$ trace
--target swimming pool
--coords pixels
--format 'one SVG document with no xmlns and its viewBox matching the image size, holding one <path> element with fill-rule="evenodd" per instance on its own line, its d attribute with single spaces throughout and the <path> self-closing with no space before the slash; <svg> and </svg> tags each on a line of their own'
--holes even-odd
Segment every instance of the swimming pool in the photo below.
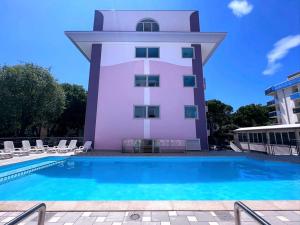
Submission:
<svg viewBox="0 0 300 225">
<path fill-rule="evenodd" d="M 64 163 L 49 167 L 0 185 L 0 200 L 59 200 L 63 201 L 72 200 L 296 200 L 300 200 L 300 165 L 289 163 L 258 160 L 246 157 L 68 157 Z M 0 174 L 22 169 L 22 167 L 34 166 L 38 163 L 63 159 L 59 157 L 47 157 L 43 159 L 29 161 L 8 166 L 0 167 Z"/>
</svg>

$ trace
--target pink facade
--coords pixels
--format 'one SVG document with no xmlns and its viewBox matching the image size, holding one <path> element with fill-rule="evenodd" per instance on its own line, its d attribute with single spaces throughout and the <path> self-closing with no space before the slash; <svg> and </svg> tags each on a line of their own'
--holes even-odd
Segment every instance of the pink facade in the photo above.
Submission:
<svg viewBox="0 0 300 225">
<path fill-rule="evenodd" d="M 159 139 L 184 140 L 200 140 L 199 150 L 208 149 L 203 78 L 203 66 L 224 37 L 224 33 L 200 33 L 198 12 L 192 11 L 95 11 L 94 32 L 65 32 L 68 36 L 91 62 L 85 130 L 85 139 L 93 141 L 95 150 L 121 150 L 123 141 L 127 139 L 147 139 L 155 140 Z M 152 106 L 159 107 L 159 116 L 151 117 L 135 118 L 135 106 Z M 154 75 L 159 76 L 159 86 L 135 86 L 135 75 Z M 136 48 L 157 48 L 160 54 L 155 58 L 137 57 Z M 193 118 L 186 118 L 185 111 L 185 106 L 191 106 L 197 109 L 198 115 Z M 196 80 L 195 87 L 184 87 L 184 75 L 194 76 Z M 183 58 L 183 48 L 192 48 L 195 52 L 192 58 Z M 146 21 L 142 26 L 142 31 L 138 26 L 141 21 Z M 177 19 L 178 23 L 173 22 L 174 15 Z M 148 24 L 152 30 L 147 30 Z"/>
</svg>

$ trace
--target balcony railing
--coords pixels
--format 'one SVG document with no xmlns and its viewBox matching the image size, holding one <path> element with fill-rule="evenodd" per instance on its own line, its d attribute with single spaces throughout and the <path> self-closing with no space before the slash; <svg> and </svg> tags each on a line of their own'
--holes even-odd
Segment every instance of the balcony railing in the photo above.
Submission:
<svg viewBox="0 0 300 225">
<path fill-rule="evenodd" d="M 273 106 L 275 105 L 275 99 L 272 100 L 267 102 L 267 106 L 270 106 L 268 107 Z"/>
<path fill-rule="evenodd" d="M 271 87 L 265 90 L 265 95 L 271 95 L 275 92 L 275 88 L 273 87 Z"/>
<path fill-rule="evenodd" d="M 300 92 L 296 92 L 296 93 L 291 94 L 290 97 L 292 100 L 296 100 L 300 99 Z"/>
<path fill-rule="evenodd" d="M 293 109 L 293 113 L 296 113 L 294 114 L 300 113 L 300 107 L 296 107 L 294 108 Z"/>
<path fill-rule="evenodd" d="M 269 112 L 269 117 L 272 118 L 277 117 L 277 112 L 275 111 L 271 111 L 273 112 Z"/>
</svg>

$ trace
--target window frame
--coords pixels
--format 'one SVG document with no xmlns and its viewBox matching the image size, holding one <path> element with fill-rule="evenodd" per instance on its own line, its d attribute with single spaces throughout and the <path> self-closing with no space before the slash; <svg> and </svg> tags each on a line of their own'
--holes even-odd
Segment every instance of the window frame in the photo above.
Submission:
<svg viewBox="0 0 300 225">
<path fill-rule="evenodd" d="M 160 27 L 157 21 L 151 18 L 145 18 L 141 20 L 136 24 L 136 32 L 155 32 L 159 32 L 160 31 Z M 149 31 L 145 31 L 145 24 L 148 23 L 150 24 L 150 29 Z M 154 31 L 153 28 L 154 27 L 153 24 L 156 24 L 158 29 L 159 30 L 156 30 Z M 142 26 L 142 30 L 139 30 L 137 29 L 139 25 L 140 23 Z"/>
<path fill-rule="evenodd" d="M 192 45 L 191 47 L 181 47 L 181 58 L 186 59 L 195 59 L 195 49 Z M 187 49 L 185 48 L 193 49 L 193 57 L 183 57 L 183 49 Z"/>
<path fill-rule="evenodd" d="M 133 118 L 136 119 L 160 119 L 160 105 L 133 105 Z M 145 117 L 135 117 L 135 108 L 138 107 L 145 107 L 146 109 L 146 113 Z M 148 114 L 148 108 L 150 107 L 158 107 L 158 117 L 149 117 Z"/>
<path fill-rule="evenodd" d="M 183 76 L 183 87 L 186 88 L 197 88 L 197 76 L 194 74 L 189 74 L 191 75 L 185 74 Z M 184 81 L 185 77 L 194 77 L 195 84 L 193 85 L 195 86 L 185 86 L 185 82 Z"/>
<path fill-rule="evenodd" d="M 158 74 L 135 74 L 134 77 L 134 87 L 143 88 L 147 87 L 154 88 L 160 87 L 160 75 Z M 146 85 L 144 86 L 137 86 L 136 83 L 136 77 L 140 77 L 138 76 L 143 77 L 141 76 L 146 77 Z M 158 86 L 149 86 L 149 77 L 158 77 Z"/>
<path fill-rule="evenodd" d="M 196 105 L 184 105 L 184 118 L 186 119 L 190 119 L 195 120 L 199 119 L 199 117 L 198 106 Z M 186 107 L 195 107 L 196 109 L 196 117 L 194 118 L 186 117 L 186 112 L 185 114 L 186 110 Z"/>
<path fill-rule="evenodd" d="M 144 58 L 155 59 L 160 58 L 160 47 L 148 47 L 140 46 L 136 46 L 135 49 L 134 54 L 134 58 L 139 59 L 146 59 Z M 148 49 L 150 48 L 154 48 L 158 49 L 158 57 L 148 57 Z M 136 50 L 139 48 L 145 48 L 146 50 L 146 57 L 137 57 Z"/>
</svg>

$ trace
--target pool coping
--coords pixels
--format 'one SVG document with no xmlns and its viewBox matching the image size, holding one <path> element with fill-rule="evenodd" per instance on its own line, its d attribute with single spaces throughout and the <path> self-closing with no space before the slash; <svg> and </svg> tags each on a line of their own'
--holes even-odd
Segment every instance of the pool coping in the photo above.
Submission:
<svg viewBox="0 0 300 225">
<path fill-rule="evenodd" d="M 24 211 L 37 204 L 43 202 L 47 204 L 47 211 L 117 211 L 142 211 L 146 210 L 159 211 L 208 211 L 212 210 L 221 211 L 233 210 L 234 200 L 225 200 L 223 201 L 0 201 L 0 211 Z M 295 211 L 300 209 L 300 200 L 262 200 L 240 200 L 254 210 L 267 211 L 271 210 L 278 211 Z"/>
</svg>

